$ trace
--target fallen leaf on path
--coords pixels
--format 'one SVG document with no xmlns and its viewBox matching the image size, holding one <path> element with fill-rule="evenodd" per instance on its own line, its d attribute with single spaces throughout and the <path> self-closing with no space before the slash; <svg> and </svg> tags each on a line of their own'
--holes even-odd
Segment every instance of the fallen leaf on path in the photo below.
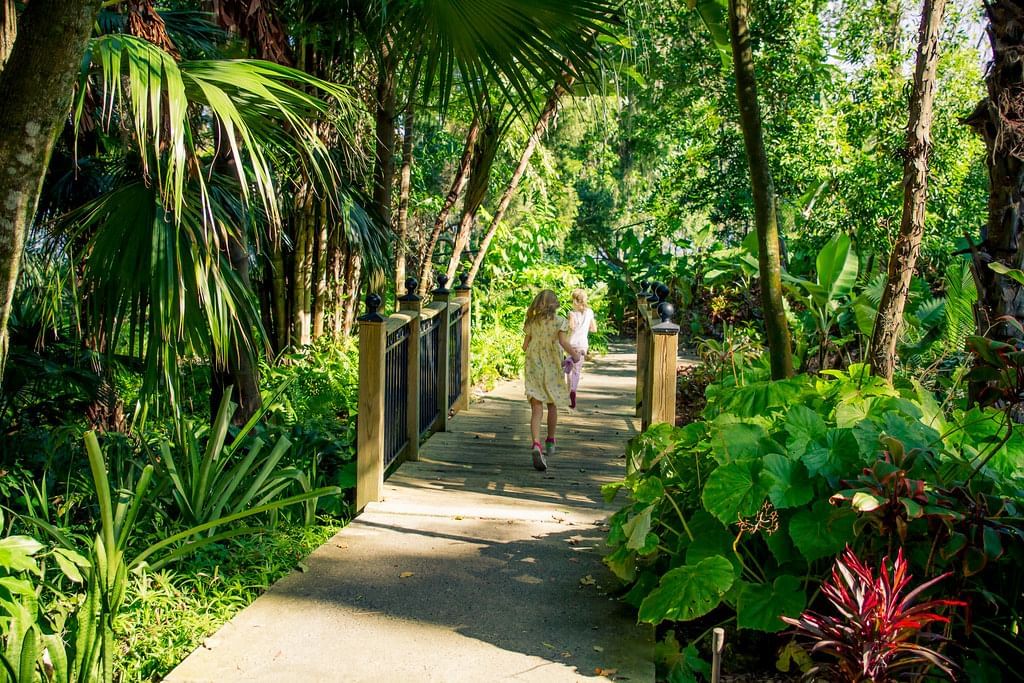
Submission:
<svg viewBox="0 0 1024 683">
<path fill-rule="evenodd" d="M 349 545 L 346 543 L 340 543 L 335 545 L 337 546 L 335 547 L 342 549 L 348 549 Z"/>
<path fill-rule="evenodd" d="M 596 675 L 607 677 L 615 680 L 615 676 L 617 673 L 617 669 L 607 669 L 599 667 L 595 668 Z"/>
<path fill-rule="evenodd" d="M 579 584 L 582 586 L 593 586 L 597 584 L 596 580 L 589 574 L 579 580 Z"/>
<path fill-rule="evenodd" d="M 594 651 L 599 652 L 603 652 L 604 650 L 603 646 L 595 645 L 593 647 Z"/>
<path fill-rule="evenodd" d="M 409 578 L 415 575 L 414 574 L 414 573 L 410 571 L 405 571 L 407 572 L 403 572 L 398 576 L 401 578 Z"/>
<path fill-rule="evenodd" d="M 542 642 L 542 645 L 550 649 L 555 649 L 555 646 L 551 644 L 546 642 Z"/>
<path fill-rule="evenodd" d="M 304 573 L 304 572 L 308 571 L 308 566 L 304 563 L 298 563 L 297 567 L 297 570 Z"/>
<path fill-rule="evenodd" d="M 568 651 L 565 651 L 559 654 L 563 658 L 570 658 L 572 657 L 572 653 Z"/>
</svg>

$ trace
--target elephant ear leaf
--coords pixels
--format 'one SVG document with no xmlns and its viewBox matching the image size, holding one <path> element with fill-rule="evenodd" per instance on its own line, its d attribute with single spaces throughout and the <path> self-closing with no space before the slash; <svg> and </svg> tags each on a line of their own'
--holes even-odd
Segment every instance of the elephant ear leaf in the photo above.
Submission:
<svg viewBox="0 0 1024 683">
<path fill-rule="evenodd" d="M 641 605 L 639 611 L 639 620 L 656 624 L 666 620 L 687 621 L 707 614 L 720 604 L 722 597 L 732 586 L 735 580 L 734 568 L 731 562 L 723 556 L 717 555 L 705 559 L 695 565 L 685 565 L 672 570 L 663 576 L 658 587 L 648 595 Z"/>
</svg>

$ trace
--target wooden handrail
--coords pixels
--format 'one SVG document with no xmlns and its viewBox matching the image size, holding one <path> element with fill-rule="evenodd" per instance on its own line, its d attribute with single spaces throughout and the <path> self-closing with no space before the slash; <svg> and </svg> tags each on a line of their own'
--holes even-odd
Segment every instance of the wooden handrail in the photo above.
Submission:
<svg viewBox="0 0 1024 683">
<path fill-rule="evenodd" d="M 382 301 L 375 293 L 367 297 L 367 313 L 359 318 L 359 413 L 357 417 L 357 465 L 356 510 L 362 510 L 368 503 L 380 500 L 389 461 L 392 469 L 403 461 L 417 460 L 420 441 L 434 431 L 447 431 L 451 415 L 468 407 L 471 387 L 470 334 L 471 326 L 471 292 L 464 282 L 453 292 L 444 288 L 445 278 L 439 277 L 440 287 L 433 292 L 433 301 L 426 304 L 415 294 L 418 285 L 412 277 L 406 284 L 407 294 L 399 298 L 399 312 L 384 317 L 379 311 Z"/>
</svg>

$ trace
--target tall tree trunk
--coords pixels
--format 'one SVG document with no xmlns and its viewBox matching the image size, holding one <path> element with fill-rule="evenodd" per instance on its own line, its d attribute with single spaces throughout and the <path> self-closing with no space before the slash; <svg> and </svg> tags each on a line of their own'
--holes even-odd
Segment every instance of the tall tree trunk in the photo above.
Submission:
<svg viewBox="0 0 1024 683">
<path fill-rule="evenodd" d="M 328 263 L 327 294 L 328 301 L 327 310 L 327 318 L 330 323 L 330 330 L 332 338 L 336 341 L 340 338 L 344 313 L 345 294 L 344 289 L 344 273 L 346 257 L 342 236 L 343 231 L 340 225 L 335 225 L 329 234 L 327 259 Z"/>
<path fill-rule="evenodd" d="M 313 235 L 312 204 L 313 198 L 311 188 L 306 184 L 299 191 L 296 198 L 295 239 L 292 286 L 292 343 L 297 346 L 304 346 L 310 343 L 311 290 L 313 279 L 312 269 L 313 261 Z"/>
<path fill-rule="evenodd" d="M 344 286 L 345 298 L 341 335 L 346 338 L 351 332 L 358 312 L 360 296 L 359 295 L 362 266 L 360 254 L 351 249 L 346 267 Z"/>
<path fill-rule="evenodd" d="M 396 230 L 397 236 L 395 248 L 395 277 L 396 293 L 405 291 L 404 284 L 406 277 L 406 270 L 409 235 L 409 207 L 411 195 L 411 170 L 413 161 L 414 143 L 415 105 L 411 92 L 405 108 L 403 120 L 402 161 L 399 177 L 399 193 L 398 212 Z"/>
<path fill-rule="evenodd" d="M 7 60 L 13 47 L 17 34 L 17 16 L 15 0 L 0 0 L 0 72 Z"/>
<path fill-rule="evenodd" d="M 449 282 L 454 280 L 463 253 L 469 244 L 477 213 L 487 194 L 491 172 L 500 139 L 501 131 L 494 112 L 490 110 L 475 144 L 470 174 L 466 189 L 463 210 L 457 230 L 451 256 L 446 271 Z"/>
<path fill-rule="evenodd" d="M 391 39 L 387 38 L 382 43 L 380 60 L 378 66 L 376 89 L 375 155 L 373 173 L 373 205 L 385 228 L 391 229 L 391 200 L 395 169 L 394 164 L 396 101 L 395 79 L 396 61 L 392 51 Z"/>
<path fill-rule="evenodd" d="M 780 252 L 774 188 L 764 144 L 748 21 L 750 0 L 729 0 L 729 26 L 741 123 L 751 176 L 751 182 L 759 249 L 759 265 L 763 311 L 773 380 L 793 376 L 793 366 L 789 332 L 786 320 L 782 294 Z"/>
<path fill-rule="evenodd" d="M 518 163 L 500 199 L 496 210 L 487 231 L 481 241 L 468 274 L 468 284 L 472 284 L 483 262 L 490 244 L 528 167 L 534 151 L 547 130 L 557 112 L 562 97 L 567 91 L 561 85 L 556 85 L 550 94 L 527 141 Z M 567 79 L 567 85 L 571 86 L 573 79 L 570 75 Z"/>
<path fill-rule="evenodd" d="M 100 0 L 31 0 L 21 17 L 16 40 L 0 78 L 0 140 L 0 187 L 0 379 L 3 375 L 8 345 L 8 326 L 14 292 L 18 278 L 26 233 L 36 211 L 42 183 L 57 134 L 68 114 L 76 76 L 100 5 Z"/>
<path fill-rule="evenodd" d="M 474 147 L 480 128 L 479 117 L 474 117 L 467 135 L 463 153 L 449 192 L 437 216 L 429 237 L 419 254 L 419 294 L 424 295 L 429 286 L 433 255 L 438 239 L 447 222 L 452 209 L 466 185 Z"/>
<path fill-rule="evenodd" d="M 964 121 L 978 132 L 986 142 L 989 179 L 988 216 L 982 241 L 973 251 L 975 280 L 979 290 L 979 301 L 976 309 L 978 329 L 994 339 L 1013 342 L 1024 336 L 1011 324 L 1000 319 L 1008 316 L 1024 323 L 1024 298 L 1021 286 L 1010 278 L 996 273 L 987 266 L 996 262 L 1014 270 L 1024 264 L 1024 241 L 1022 237 L 1024 210 L 1024 98 L 1020 95 L 1024 80 L 1024 63 L 1019 58 L 1024 52 L 1024 2 L 1020 0 L 995 0 L 986 5 L 987 32 L 992 48 L 993 58 L 986 75 L 988 95 Z"/>
<path fill-rule="evenodd" d="M 889 259 L 887 280 L 876 319 L 870 348 L 870 363 L 875 374 L 892 380 L 896 361 L 896 348 L 902 324 L 903 314 L 925 227 L 928 161 L 938 58 L 940 33 L 946 0 L 924 0 L 922 12 L 913 89 L 910 101 L 903 183 L 904 196 L 900 231 Z"/>
<path fill-rule="evenodd" d="M 328 218 L 329 214 L 326 199 L 320 199 L 316 219 L 315 262 L 312 313 L 312 339 L 315 340 L 322 336 L 324 331 L 324 324 L 327 302 L 328 230 Z"/>
<path fill-rule="evenodd" d="M 271 290 L 275 351 L 279 352 L 289 345 L 288 328 L 288 299 L 286 269 L 282 243 L 279 237 L 271 242 L 269 257 L 271 272 Z"/>
</svg>

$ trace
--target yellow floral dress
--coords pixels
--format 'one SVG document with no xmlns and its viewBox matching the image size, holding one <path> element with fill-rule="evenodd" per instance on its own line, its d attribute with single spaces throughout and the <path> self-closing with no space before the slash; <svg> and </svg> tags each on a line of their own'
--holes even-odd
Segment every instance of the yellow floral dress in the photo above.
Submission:
<svg viewBox="0 0 1024 683">
<path fill-rule="evenodd" d="M 525 354 L 525 391 L 527 398 L 559 406 L 568 406 L 569 397 L 562 366 L 562 350 L 558 340 L 559 332 L 568 332 L 568 322 L 564 317 L 557 315 L 551 318 L 535 320 L 528 325 L 524 331 L 530 338 Z"/>
</svg>

